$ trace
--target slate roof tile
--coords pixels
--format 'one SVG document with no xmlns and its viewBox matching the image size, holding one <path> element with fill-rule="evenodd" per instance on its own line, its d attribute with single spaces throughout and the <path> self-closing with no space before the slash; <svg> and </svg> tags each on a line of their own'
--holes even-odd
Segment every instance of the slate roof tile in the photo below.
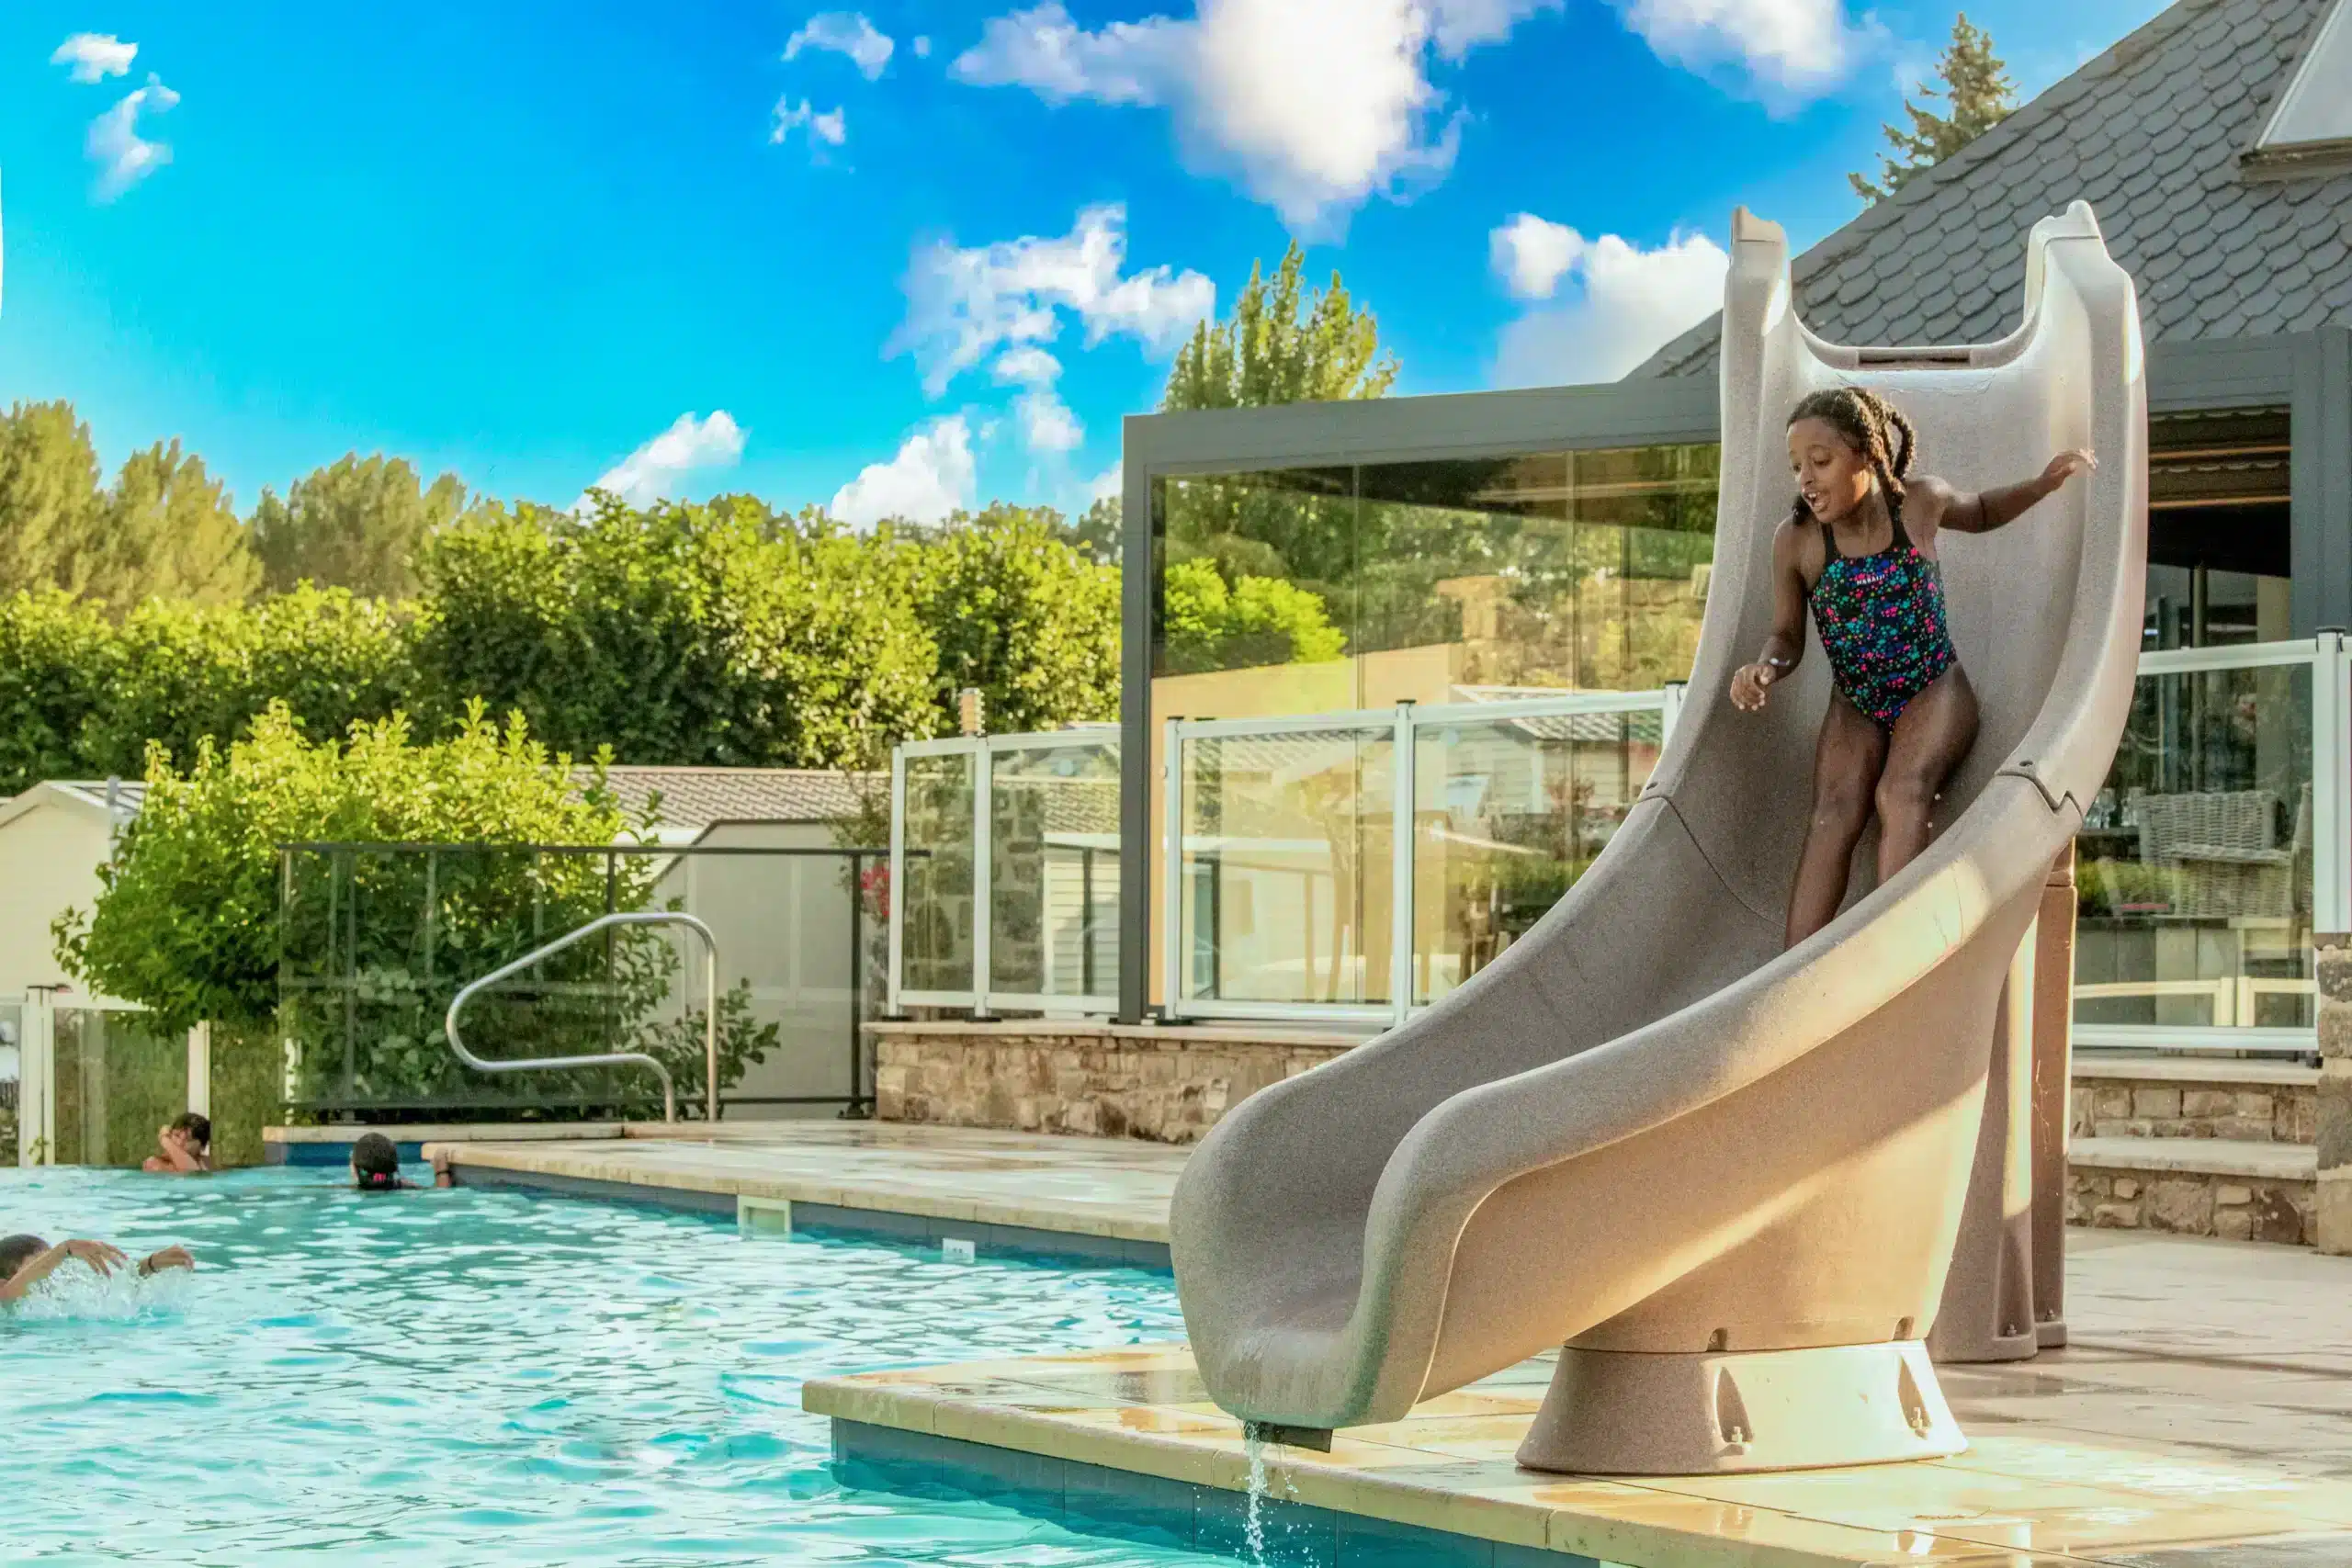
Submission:
<svg viewBox="0 0 2352 1568">
<path fill-rule="evenodd" d="M 2022 233 L 2076 197 L 2092 203 L 2119 260 L 2139 279 L 2144 327 L 2151 339 L 2225 333 L 2270 334 L 2352 320 L 2352 172 L 2335 170 L 2288 178 L 2247 179 L 2239 161 L 2331 0 L 2181 0 L 1906 188 L 1822 240 L 1795 261 L 1798 308 L 1823 335 L 1846 343 L 1949 343 L 1997 337 L 2013 324 L 2019 297 Z M 1712 320 L 1661 348 L 1634 376 L 1713 374 L 1719 324 Z"/>
</svg>

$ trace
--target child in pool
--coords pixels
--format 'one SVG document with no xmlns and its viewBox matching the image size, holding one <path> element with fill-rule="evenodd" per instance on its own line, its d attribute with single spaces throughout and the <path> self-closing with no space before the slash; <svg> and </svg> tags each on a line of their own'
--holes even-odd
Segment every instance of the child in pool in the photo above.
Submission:
<svg viewBox="0 0 2352 1568">
<path fill-rule="evenodd" d="M 355 1188 L 364 1191 L 382 1191 L 410 1189 L 415 1185 L 401 1177 L 397 1147 L 386 1135 L 371 1132 L 361 1135 L 352 1146 L 352 1168 Z"/>
<path fill-rule="evenodd" d="M 1816 746 L 1811 815 L 1787 914 L 1784 941 L 1792 947 L 1834 919 L 1847 886 L 1851 855 L 1874 809 L 1880 824 L 1878 874 L 1883 884 L 1928 842 L 1932 804 L 1976 736 L 1978 703 L 1949 636 L 1937 547 L 1942 532 L 1984 533 L 2010 523 L 2097 462 L 2086 449 L 2061 453 L 2030 480 L 1970 494 L 1927 475 L 1907 479 L 1917 443 L 1911 422 L 1873 391 L 1841 387 L 1808 395 L 1789 417 L 1787 446 L 1800 496 L 1774 536 L 1775 623 L 1758 660 L 1735 672 L 1729 696 L 1744 711 L 1763 709 L 1772 686 L 1803 658 L 1808 604 L 1831 667 L 1834 689 Z"/>
<path fill-rule="evenodd" d="M 37 1235 L 20 1235 L 0 1239 L 0 1303 L 19 1300 L 69 1258 L 78 1258 L 103 1278 L 129 1260 L 121 1250 L 107 1243 L 86 1239 L 70 1239 L 51 1246 Z M 142 1278 L 172 1269 L 193 1269 L 196 1262 L 185 1247 L 175 1246 L 156 1252 L 137 1263 L 137 1273 Z"/>
<path fill-rule="evenodd" d="M 158 1155 L 147 1156 L 141 1168 L 150 1173 L 187 1174 L 210 1171 L 209 1145 L 211 1128 L 208 1118 L 194 1111 L 184 1112 L 158 1131 Z"/>
</svg>

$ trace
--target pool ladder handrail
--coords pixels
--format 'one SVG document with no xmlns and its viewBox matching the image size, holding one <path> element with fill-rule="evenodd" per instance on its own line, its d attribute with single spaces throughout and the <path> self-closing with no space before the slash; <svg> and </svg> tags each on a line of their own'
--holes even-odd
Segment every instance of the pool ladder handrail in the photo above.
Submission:
<svg viewBox="0 0 2352 1568">
<path fill-rule="evenodd" d="M 487 1074 L 638 1064 L 651 1068 L 662 1082 L 665 1123 L 677 1122 L 675 1092 L 670 1070 L 651 1055 L 632 1051 L 502 1060 L 477 1057 L 463 1043 L 458 1027 L 459 1011 L 474 995 L 602 931 L 621 926 L 674 925 L 698 933 L 704 945 L 706 1118 L 715 1127 L 718 1107 L 717 1034 L 717 943 L 709 926 L 694 915 L 670 911 L 625 911 L 604 915 L 467 984 L 455 995 L 445 1017 L 445 1032 L 453 1053 L 469 1067 Z"/>
</svg>

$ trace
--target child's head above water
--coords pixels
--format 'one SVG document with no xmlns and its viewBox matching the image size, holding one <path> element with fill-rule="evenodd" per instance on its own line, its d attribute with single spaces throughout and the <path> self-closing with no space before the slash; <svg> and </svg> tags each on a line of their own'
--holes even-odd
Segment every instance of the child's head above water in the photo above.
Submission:
<svg viewBox="0 0 2352 1568">
<path fill-rule="evenodd" d="M 197 1112 L 187 1111 L 175 1118 L 168 1124 L 171 1129 L 184 1134 L 192 1151 L 200 1156 L 208 1154 L 212 1128 L 208 1117 Z"/>
<path fill-rule="evenodd" d="M 1883 493 L 1891 511 L 1898 513 L 1917 442 L 1913 423 L 1882 396 L 1863 389 L 1844 387 L 1815 391 L 1801 400 L 1788 419 L 1789 456 L 1800 491 L 1793 513 L 1797 522 L 1811 517 L 1827 525 L 1848 515 L 1865 502 L 1874 486 Z"/>
<path fill-rule="evenodd" d="M 28 1234 L 19 1234 L 0 1239 L 0 1283 L 7 1282 L 30 1259 L 48 1250 L 48 1245 L 41 1237 Z"/>
<path fill-rule="evenodd" d="M 397 1188 L 400 1184 L 398 1152 L 394 1144 L 383 1134 L 371 1132 L 361 1135 L 352 1146 L 352 1168 L 356 1187 L 364 1190 L 383 1190 Z"/>
</svg>

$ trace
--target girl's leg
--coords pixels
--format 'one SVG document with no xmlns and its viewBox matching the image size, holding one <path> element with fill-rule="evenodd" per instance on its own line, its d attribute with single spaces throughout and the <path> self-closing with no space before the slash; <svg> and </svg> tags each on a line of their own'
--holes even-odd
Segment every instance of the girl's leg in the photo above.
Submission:
<svg viewBox="0 0 2352 1568">
<path fill-rule="evenodd" d="M 1887 756 L 1888 739 L 1884 731 L 1856 709 L 1842 694 L 1833 692 L 1817 741 L 1811 815 L 1789 906 L 1784 944 L 1792 947 L 1827 924 L 1835 917 L 1848 886 L 1853 852 L 1870 816 L 1873 793 Z"/>
<path fill-rule="evenodd" d="M 1978 705 L 1971 685 L 1960 667 L 1955 664 L 1911 701 L 1896 720 L 1874 799 L 1881 826 L 1878 876 L 1883 884 L 1926 847 L 1931 832 L 1930 815 L 1935 798 L 1973 742 L 1978 728 Z"/>
</svg>

